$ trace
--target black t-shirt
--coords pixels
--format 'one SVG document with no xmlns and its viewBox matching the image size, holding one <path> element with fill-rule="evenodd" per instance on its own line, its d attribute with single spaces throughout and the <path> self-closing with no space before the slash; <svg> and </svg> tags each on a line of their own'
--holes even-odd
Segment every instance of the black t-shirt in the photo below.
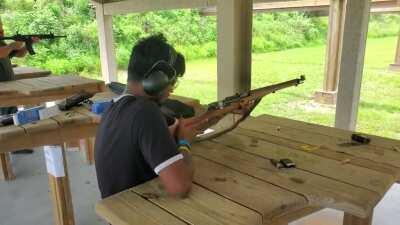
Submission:
<svg viewBox="0 0 400 225">
<path fill-rule="evenodd" d="M 12 64 L 9 57 L 3 57 L 5 58 L 0 58 L 0 82 L 3 81 L 9 81 L 14 80 L 14 73 L 13 71 Z M 6 44 L 4 41 L 0 41 L 0 47 L 6 46 Z"/>
<path fill-rule="evenodd" d="M 14 74 L 10 57 L 3 57 L 5 58 L 0 58 L 0 82 L 14 80 Z M 0 107 L 0 116 L 2 115 L 6 115 L 11 114 L 17 112 L 17 107 Z M 6 46 L 7 45 L 4 41 L 0 41 L 0 47 Z"/>
<path fill-rule="evenodd" d="M 165 119 L 156 103 L 147 99 L 130 95 L 125 95 L 114 100 L 110 108 L 103 114 L 102 119 L 97 132 L 95 146 L 95 163 L 98 182 L 102 198 L 106 197 L 140 184 L 155 178 L 160 171 L 175 162 L 183 158 L 183 155 L 178 152 L 176 144 L 168 129 Z"/>
</svg>

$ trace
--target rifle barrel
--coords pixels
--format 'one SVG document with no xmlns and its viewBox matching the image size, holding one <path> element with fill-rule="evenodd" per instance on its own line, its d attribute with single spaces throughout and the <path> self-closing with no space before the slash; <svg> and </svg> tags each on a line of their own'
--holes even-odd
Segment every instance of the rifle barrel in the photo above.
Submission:
<svg viewBox="0 0 400 225">
<path fill-rule="evenodd" d="M 304 82 L 305 80 L 305 76 L 301 74 L 300 78 L 298 78 L 283 82 L 276 84 L 271 85 L 269 86 L 263 87 L 250 91 L 250 95 L 257 98 L 258 97 L 262 97 L 266 95 L 266 94 L 273 93 L 277 91 L 288 87 L 295 86 L 296 86 Z"/>
</svg>

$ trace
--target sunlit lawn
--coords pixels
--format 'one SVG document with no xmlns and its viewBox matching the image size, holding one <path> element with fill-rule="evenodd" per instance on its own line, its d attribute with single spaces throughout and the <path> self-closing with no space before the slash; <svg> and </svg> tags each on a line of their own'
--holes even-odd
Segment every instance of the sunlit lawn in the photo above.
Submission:
<svg viewBox="0 0 400 225">
<path fill-rule="evenodd" d="M 310 122 L 333 126 L 335 107 L 316 104 L 312 101 L 314 92 L 322 88 L 325 54 L 325 46 L 316 47 L 304 48 L 261 54 L 253 54 L 253 60 L 252 87 L 254 88 L 295 78 L 302 74 L 306 74 L 307 80 L 303 85 L 285 90 L 266 97 L 252 114 L 257 115 L 265 113 Z M 397 37 L 388 37 L 390 38 L 372 39 L 368 40 L 366 60 L 362 85 L 360 109 L 359 109 L 357 130 L 368 133 L 400 139 L 400 74 L 388 71 L 388 64 L 393 63 Z M 216 58 L 188 62 L 186 76 L 181 80 L 175 94 L 188 96 L 199 99 L 204 104 L 216 100 Z"/>
</svg>

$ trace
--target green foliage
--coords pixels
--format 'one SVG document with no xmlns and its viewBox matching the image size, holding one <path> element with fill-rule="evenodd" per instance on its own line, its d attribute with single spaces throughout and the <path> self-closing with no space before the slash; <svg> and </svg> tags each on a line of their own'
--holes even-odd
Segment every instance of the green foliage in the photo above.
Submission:
<svg viewBox="0 0 400 225">
<path fill-rule="evenodd" d="M 317 42 L 321 42 L 326 36 L 326 25 L 318 18 L 310 17 L 303 13 L 294 13 L 282 13 L 256 14 L 253 19 L 254 23 L 253 34 L 253 48 L 254 52 L 267 52 L 293 48 L 305 46 Z"/>
<path fill-rule="evenodd" d="M 17 32 L 24 33 L 52 33 L 69 36 L 67 38 L 54 41 L 42 41 L 34 46 L 38 54 L 18 61 L 18 63 L 44 67 L 59 73 L 88 73 L 99 74 L 100 70 L 98 39 L 94 8 L 90 4 L 90 0 L 0 0 L 0 9 L 7 34 L 11 35 Z M 114 16 L 113 25 L 118 66 L 122 69 L 126 69 L 131 50 L 136 41 L 151 34 L 163 33 L 172 44 L 185 55 L 188 60 L 215 57 L 217 50 L 216 16 L 201 16 L 197 10 L 171 10 Z M 258 13 L 253 16 L 253 52 L 261 53 L 308 46 L 313 46 L 325 42 L 327 31 L 327 18 L 312 17 L 305 13 Z M 397 34 L 400 15 L 376 15 L 371 18 L 369 37 L 376 37 L 392 36 Z M 88 63 L 86 67 L 82 63 Z"/>
<path fill-rule="evenodd" d="M 381 15 L 377 14 L 379 15 L 373 15 L 369 25 L 369 32 L 368 36 L 370 37 L 377 38 L 384 37 L 393 36 L 397 35 L 399 31 L 400 17 L 400 16 L 396 15 Z"/>
<path fill-rule="evenodd" d="M 2 17 L 7 36 L 18 32 L 23 34 L 44 33 L 53 33 L 57 35 L 66 35 L 68 38 L 51 41 L 43 40 L 34 46 L 37 53 L 35 56 L 29 56 L 24 59 L 17 60 L 18 63 L 27 64 L 47 68 L 51 70 L 55 73 L 79 73 L 88 71 L 97 73 L 100 69 L 99 60 L 97 29 L 93 10 L 89 5 L 87 0 L 68 0 L 60 1 L 52 0 L 22 1 L 9 1 L 5 0 L 5 4 L 7 7 Z"/>
</svg>

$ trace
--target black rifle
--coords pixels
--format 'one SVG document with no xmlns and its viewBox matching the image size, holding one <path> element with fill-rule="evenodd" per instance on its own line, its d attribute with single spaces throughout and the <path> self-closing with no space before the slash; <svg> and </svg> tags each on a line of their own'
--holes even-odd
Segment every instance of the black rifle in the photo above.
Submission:
<svg viewBox="0 0 400 225">
<path fill-rule="evenodd" d="M 11 114 L 9 115 L 4 115 L 0 117 L 0 127 L 3 126 L 13 125 L 14 123 L 13 119 L 13 115 Z"/>
<path fill-rule="evenodd" d="M 39 38 L 40 39 L 48 39 L 52 40 L 58 38 L 64 38 L 67 36 L 57 36 L 52 33 L 48 34 L 40 34 L 24 35 L 17 33 L 16 35 L 8 37 L 0 37 L 0 41 L 3 40 L 12 40 L 21 42 L 25 42 L 25 46 L 29 53 L 29 54 L 34 55 L 35 53 L 35 52 L 32 45 L 33 45 L 33 41 L 32 38 L 35 37 Z M 11 52 L 10 55 L 11 57 L 15 55 L 17 53 L 15 52 Z"/>
<path fill-rule="evenodd" d="M 66 111 L 71 109 L 72 107 L 80 105 L 82 103 L 86 102 L 90 102 L 89 98 L 93 97 L 93 94 L 83 91 L 80 92 L 68 97 L 62 102 L 58 104 L 58 108 L 62 111 Z"/>
</svg>

